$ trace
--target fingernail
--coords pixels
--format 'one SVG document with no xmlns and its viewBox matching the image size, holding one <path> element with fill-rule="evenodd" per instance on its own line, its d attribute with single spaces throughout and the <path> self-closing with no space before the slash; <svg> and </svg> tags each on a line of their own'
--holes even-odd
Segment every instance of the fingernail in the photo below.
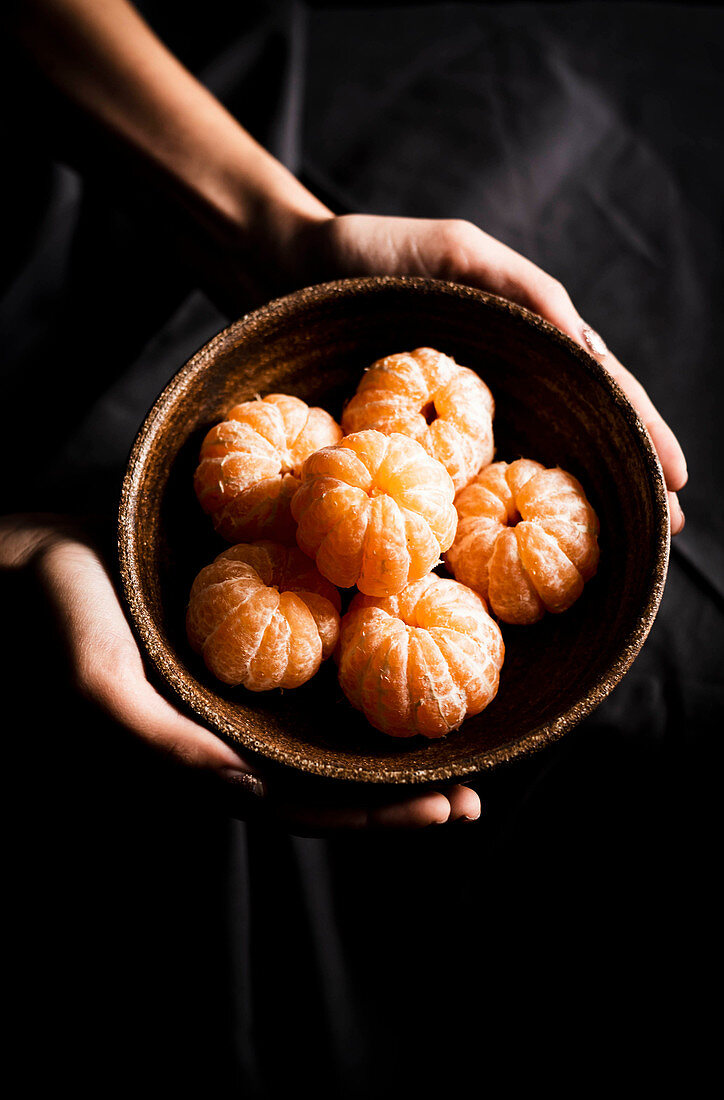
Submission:
<svg viewBox="0 0 724 1100">
<path fill-rule="evenodd" d="M 595 355 L 605 355 L 608 351 L 607 347 L 601 336 L 589 326 L 584 324 L 582 331 L 582 336 L 588 347 Z"/>
<path fill-rule="evenodd" d="M 262 797 L 266 794 L 264 782 L 260 777 L 248 772 L 232 768 L 221 768 L 219 774 L 224 781 L 244 791 L 257 797 Z"/>
</svg>

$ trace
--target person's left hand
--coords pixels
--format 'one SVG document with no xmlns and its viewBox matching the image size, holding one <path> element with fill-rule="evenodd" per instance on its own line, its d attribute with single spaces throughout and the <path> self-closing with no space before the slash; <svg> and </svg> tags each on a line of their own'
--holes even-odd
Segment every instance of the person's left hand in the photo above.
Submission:
<svg viewBox="0 0 724 1100">
<path fill-rule="evenodd" d="M 684 527 L 684 516 L 676 494 L 687 483 L 687 465 L 679 443 L 639 381 L 608 350 L 603 340 L 579 315 L 565 287 L 534 264 L 469 222 L 458 220 L 435 220 L 367 215 L 343 215 L 305 223 L 289 246 L 292 277 L 299 285 L 340 277 L 367 275 L 417 275 L 450 280 L 492 292 L 524 306 L 557 326 L 597 359 L 622 388 L 646 426 L 659 457 L 669 492 L 671 534 L 676 534 Z"/>
</svg>

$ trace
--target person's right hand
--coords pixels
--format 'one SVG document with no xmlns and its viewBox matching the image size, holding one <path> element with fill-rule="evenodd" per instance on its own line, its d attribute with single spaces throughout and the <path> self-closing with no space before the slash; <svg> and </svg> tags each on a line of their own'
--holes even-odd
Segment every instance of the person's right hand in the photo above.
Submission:
<svg viewBox="0 0 724 1100">
<path fill-rule="evenodd" d="M 252 764 L 218 737 L 176 709 L 147 679 L 142 659 L 102 557 L 80 527 L 75 529 L 65 519 L 13 517 L 0 521 L 0 567 L 33 569 L 59 624 L 66 649 L 71 675 L 78 693 L 128 732 L 170 759 L 172 763 L 217 777 L 224 784 L 219 793 L 237 816 L 262 815 L 295 831 L 316 834 L 332 829 L 389 828 L 418 828 L 433 824 L 477 819 L 482 811 L 477 793 L 467 786 L 457 785 L 352 803 L 331 795 L 320 801 L 318 788 L 301 781 L 280 785 L 256 761 Z"/>
</svg>

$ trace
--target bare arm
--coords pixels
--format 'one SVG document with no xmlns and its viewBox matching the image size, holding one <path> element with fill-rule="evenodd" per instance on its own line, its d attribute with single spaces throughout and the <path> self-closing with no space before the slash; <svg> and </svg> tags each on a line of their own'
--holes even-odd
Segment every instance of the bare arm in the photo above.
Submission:
<svg viewBox="0 0 724 1100">
<path fill-rule="evenodd" d="M 17 32 L 27 50 L 54 85 L 107 133 L 118 155 L 143 166 L 153 185 L 167 200 L 182 207 L 222 252 L 213 261 L 225 302 L 233 302 L 235 291 L 252 288 L 258 298 L 327 278 L 363 274 L 423 274 L 475 285 L 509 298 L 544 316 L 592 353 L 622 386 L 649 429 L 670 490 L 672 533 L 683 528 L 683 515 L 675 494 L 687 481 L 686 463 L 679 444 L 638 381 L 624 368 L 578 314 L 565 288 L 534 264 L 472 224 L 456 220 L 430 220 L 350 215 L 337 218 L 251 137 L 200 82 L 169 52 L 127 0 L 26 0 L 18 6 Z"/>
<path fill-rule="evenodd" d="M 391 218 L 357 214 L 336 217 L 263 149 L 165 47 L 126 0 L 28 0 L 15 6 L 14 28 L 34 64 L 98 131 L 103 141 L 87 150 L 88 158 L 130 167 L 137 183 L 182 214 L 208 246 L 225 304 L 252 288 L 258 298 L 329 278 L 369 274 L 417 274 L 454 280 L 498 293 L 538 312 L 594 354 L 619 382 L 647 425 L 662 462 L 670 492 L 672 531 L 680 531 L 684 520 L 674 492 L 686 483 L 686 462 L 677 441 L 636 379 L 622 366 L 582 321 L 565 289 L 554 278 L 477 227 L 465 221 Z M 16 516 L 0 522 L 0 569 L 33 569 L 64 626 L 78 688 L 132 733 L 186 764 L 233 778 L 253 789 L 250 765 L 214 736 L 175 710 L 146 680 L 141 659 L 101 557 L 83 533 L 54 517 Z M 420 825 L 478 817 L 479 797 L 469 787 L 457 786 L 374 807 L 322 807 L 282 802 L 276 807 L 282 816 L 306 826 Z"/>
<path fill-rule="evenodd" d="M 130 164 L 163 199 L 182 208 L 237 259 L 238 268 L 256 275 L 260 270 L 270 274 L 284 266 L 296 234 L 311 223 L 330 218 L 332 213 L 239 125 L 224 107 L 164 46 L 132 5 L 123 0 L 27 0 L 19 5 L 16 30 L 22 44 L 44 76 L 96 126 L 107 140 L 86 153 Z"/>
</svg>

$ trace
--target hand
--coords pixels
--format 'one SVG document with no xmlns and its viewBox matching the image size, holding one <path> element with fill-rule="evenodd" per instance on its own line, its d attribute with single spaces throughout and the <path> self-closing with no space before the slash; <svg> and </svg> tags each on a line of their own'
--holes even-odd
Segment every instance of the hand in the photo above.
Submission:
<svg viewBox="0 0 724 1100">
<path fill-rule="evenodd" d="M 660 459 L 669 492 L 672 533 L 682 530 L 684 517 L 675 494 L 687 481 L 686 463 L 679 444 L 638 381 L 618 361 L 580 317 L 562 285 L 520 255 L 468 222 L 354 215 L 336 217 L 238 124 L 214 97 L 170 54 L 127 0 L 110 0 L 102 6 L 90 0 L 38 0 L 32 5 L 21 5 L 10 22 L 22 45 L 54 85 L 104 134 L 108 147 L 94 139 L 86 144 L 91 167 L 98 160 L 116 176 L 116 158 L 144 168 L 140 178 L 160 195 L 159 213 L 172 207 L 184 216 L 172 233 L 210 295 L 233 315 L 235 302 L 264 299 L 300 285 L 344 276 L 411 274 L 447 279 L 486 289 L 521 304 L 549 320 L 597 358 L 624 390 L 646 425 Z"/>
<path fill-rule="evenodd" d="M 182 714 L 157 692 L 146 677 L 141 657 L 107 570 L 90 540 L 63 521 L 17 517 L 0 522 L 0 566 L 34 569 L 61 627 L 76 687 L 80 693 L 132 735 L 139 738 L 177 763 L 216 776 L 237 815 L 267 813 L 291 829 L 309 834 L 332 828 L 358 829 L 364 827 L 418 828 L 436 823 L 478 818 L 481 801 L 472 789 L 457 785 L 442 791 L 427 791 L 367 805 L 321 803 L 314 793 L 314 801 L 305 802 L 305 784 L 280 787 L 213 734 Z"/>
<path fill-rule="evenodd" d="M 537 266 L 470 223 L 457 220 L 434 220 L 358 215 L 319 219 L 304 227 L 294 248 L 303 268 L 295 274 L 299 283 L 360 275 L 419 275 L 450 280 L 484 289 L 507 298 L 535 312 L 558 327 L 597 359 L 621 387 L 646 425 L 660 460 L 669 493 L 671 532 L 676 535 L 684 526 L 684 517 L 676 494 L 687 482 L 686 462 L 678 441 L 637 379 L 609 352 L 601 338 L 579 316 L 565 288 Z"/>
</svg>

